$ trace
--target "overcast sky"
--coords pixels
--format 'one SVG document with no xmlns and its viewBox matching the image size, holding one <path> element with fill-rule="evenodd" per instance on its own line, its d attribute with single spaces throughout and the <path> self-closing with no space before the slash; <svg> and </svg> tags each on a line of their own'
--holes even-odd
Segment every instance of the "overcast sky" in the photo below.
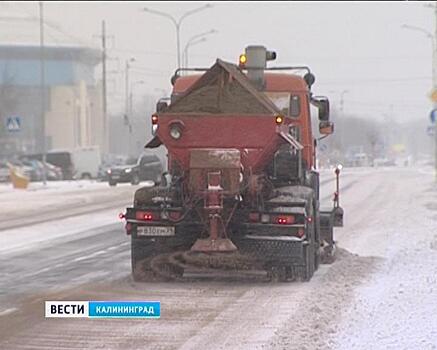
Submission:
<svg viewBox="0 0 437 350">
<path fill-rule="evenodd" d="M 433 33 L 435 20 L 433 10 L 421 2 L 267 2 L 209 2 L 213 7 L 187 17 L 181 25 L 181 36 L 182 48 L 193 35 L 214 29 L 219 32 L 208 36 L 206 41 L 190 48 L 190 66 L 211 66 L 217 57 L 234 62 L 247 44 L 261 44 L 277 52 L 277 64 L 298 65 L 309 65 L 316 76 L 315 92 L 330 96 L 333 104 L 338 106 L 340 92 L 348 90 L 344 95 L 344 113 L 382 119 L 393 111 L 392 116 L 401 121 L 413 119 L 427 119 L 431 104 L 428 95 L 431 89 L 431 64 L 432 42 L 424 33 L 400 28 L 404 24 L 415 25 Z M 86 42 L 96 45 L 100 42 L 92 36 L 100 33 L 102 20 L 106 20 L 108 34 L 115 38 L 108 43 L 110 57 L 114 59 L 110 63 L 110 70 L 124 67 L 125 60 L 134 56 L 132 81 L 144 80 L 147 84 L 135 86 L 135 94 L 150 93 L 159 94 L 160 89 L 170 90 L 170 77 L 176 66 L 176 38 L 174 25 L 168 19 L 141 11 L 145 7 L 169 13 L 177 18 L 188 11 L 207 3 L 200 2 L 101 2 L 45 2 L 45 13 L 48 20 L 59 24 L 66 35 L 66 41 Z M 1 13 L 13 13 L 38 14 L 38 2 L 0 4 Z M 121 76 L 111 73 L 109 87 L 115 91 L 110 97 L 112 108 L 122 105 L 124 89 Z M 10 25 L 9 29 L 12 33 L 15 29 Z M 52 40 L 61 43 L 59 37 Z"/>
</svg>

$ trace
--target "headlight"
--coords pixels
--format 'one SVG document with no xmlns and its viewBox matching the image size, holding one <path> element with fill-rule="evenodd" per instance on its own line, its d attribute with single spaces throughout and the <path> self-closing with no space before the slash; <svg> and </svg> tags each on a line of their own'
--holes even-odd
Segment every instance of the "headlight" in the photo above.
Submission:
<svg viewBox="0 0 437 350">
<path fill-rule="evenodd" d="M 181 131 L 179 127 L 177 126 L 172 126 L 170 129 L 170 135 L 173 139 L 178 140 L 181 136 Z"/>
<path fill-rule="evenodd" d="M 126 169 L 125 168 L 125 173 L 129 173 L 133 170 L 130 168 Z"/>
</svg>

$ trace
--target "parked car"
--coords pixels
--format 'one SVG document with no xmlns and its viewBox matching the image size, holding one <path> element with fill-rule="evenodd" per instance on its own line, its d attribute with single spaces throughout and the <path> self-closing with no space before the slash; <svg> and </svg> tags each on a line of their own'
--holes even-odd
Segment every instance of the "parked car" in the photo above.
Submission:
<svg viewBox="0 0 437 350">
<path fill-rule="evenodd" d="M 153 154 L 144 154 L 136 161 L 128 160 L 126 165 L 122 165 L 114 166 L 107 170 L 108 182 L 110 186 L 114 186 L 122 182 L 129 182 L 133 185 L 139 184 L 142 181 L 151 180 L 156 183 L 160 183 L 161 177 L 163 170 L 162 164 L 159 158 Z"/>
<path fill-rule="evenodd" d="M 46 163 L 46 179 L 50 181 L 56 181 L 61 180 L 63 179 L 63 175 L 62 170 L 61 168 L 47 162 Z M 35 159 L 31 159 L 23 158 L 21 160 L 24 165 L 32 167 L 37 170 L 40 175 L 37 181 L 39 181 L 43 179 L 44 164 L 40 161 Z"/>
<path fill-rule="evenodd" d="M 61 168 L 50 163 L 46 162 L 47 174 L 47 179 L 49 180 L 58 181 L 63 180 L 63 172 Z"/>
<path fill-rule="evenodd" d="M 63 151 L 61 152 L 50 152 L 46 154 L 46 162 L 54 165 L 62 169 L 63 179 L 68 180 L 72 180 L 75 173 L 75 170 L 73 162 L 73 158 L 71 153 L 67 151 Z M 34 159 L 42 161 L 43 155 L 41 154 L 31 154 L 23 156 L 23 158 L 30 159 Z"/>
<path fill-rule="evenodd" d="M 18 168 L 21 173 L 30 179 L 30 181 L 40 181 L 42 178 L 42 173 L 39 169 L 34 166 L 30 164 L 26 164 L 22 161 L 16 158 L 12 158 L 14 159 L 9 159 L 8 161 L 13 167 Z"/>
</svg>

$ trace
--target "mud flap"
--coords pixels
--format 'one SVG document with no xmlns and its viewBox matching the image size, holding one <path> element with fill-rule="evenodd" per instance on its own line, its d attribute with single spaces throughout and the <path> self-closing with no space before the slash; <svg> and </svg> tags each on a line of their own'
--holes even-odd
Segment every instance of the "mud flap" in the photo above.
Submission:
<svg viewBox="0 0 437 350">
<path fill-rule="evenodd" d="M 289 264 L 303 264 L 305 259 L 304 246 L 306 242 L 288 236 L 284 237 L 278 236 L 257 236 L 247 235 L 235 243 L 242 254 L 247 254 L 263 261 L 272 263 Z"/>
<path fill-rule="evenodd" d="M 331 263 L 333 260 L 335 249 L 335 244 L 333 235 L 334 221 L 334 210 L 328 210 L 324 211 L 320 211 L 320 243 L 321 241 L 320 249 L 320 255 L 322 263 Z"/>
</svg>

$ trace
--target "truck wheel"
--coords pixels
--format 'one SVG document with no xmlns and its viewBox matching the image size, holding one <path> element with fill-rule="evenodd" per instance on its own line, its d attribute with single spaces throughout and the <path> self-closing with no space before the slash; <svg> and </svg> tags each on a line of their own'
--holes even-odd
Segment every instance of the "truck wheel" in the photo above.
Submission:
<svg viewBox="0 0 437 350">
<path fill-rule="evenodd" d="M 138 174 L 133 174 L 131 180 L 131 184 L 133 185 L 137 185 L 141 182 L 140 181 Z"/>
<path fill-rule="evenodd" d="M 109 180 L 108 184 L 109 182 L 109 186 L 116 186 L 117 184 L 117 182 L 112 180 Z"/>
<path fill-rule="evenodd" d="M 306 282 L 311 280 L 312 277 L 315 271 L 315 259 L 314 244 L 309 243 L 306 247 L 305 252 L 305 266 L 301 267 L 300 272 L 300 276 L 301 280 Z"/>
<path fill-rule="evenodd" d="M 288 274 L 291 279 L 297 278 L 304 281 L 309 281 L 312 277 L 319 264 L 319 254 L 318 249 L 320 244 L 317 230 L 319 226 L 318 203 L 316 200 L 314 190 L 306 186 L 287 186 L 276 189 L 276 194 L 280 196 L 285 196 L 284 203 L 288 202 L 287 197 L 291 197 L 303 199 L 306 201 L 306 209 L 308 216 L 312 218 L 312 222 L 307 225 L 308 229 L 306 233 L 308 244 L 304 246 L 304 265 L 292 265 Z M 291 204 L 294 200 L 290 198 Z"/>
</svg>

